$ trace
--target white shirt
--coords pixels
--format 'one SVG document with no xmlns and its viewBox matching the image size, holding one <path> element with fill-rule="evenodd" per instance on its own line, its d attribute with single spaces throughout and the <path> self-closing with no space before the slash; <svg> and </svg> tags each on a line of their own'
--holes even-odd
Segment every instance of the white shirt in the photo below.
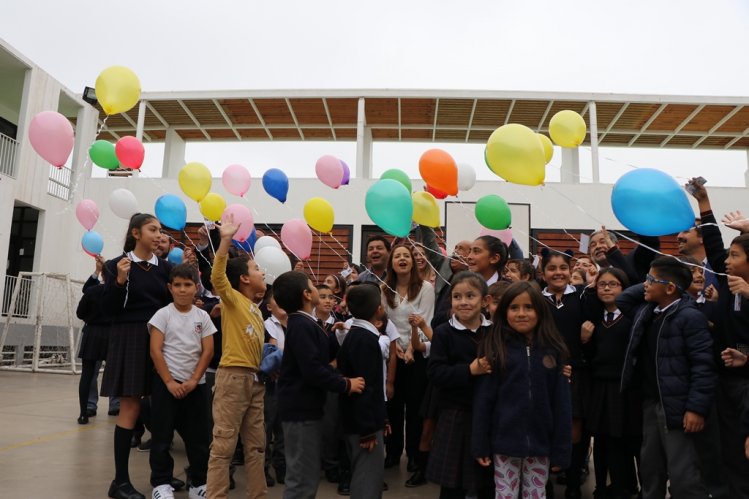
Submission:
<svg viewBox="0 0 749 499">
<path fill-rule="evenodd" d="M 346 331 L 352 327 L 357 326 L 368 330 L 377 336 L 383 358 L 383 387 L 385 400 L 387 400 L 386 382 L 387 376 L 387 363 L 389 356 L 389 351 L 390 341 L 389 336 L 381 335 L 379 331 L 369 322 L 364 320 L 353 318 L 346 321 L 347 327 Z M 395 330 L 396 340 L 398 335 L 394 325 L 388 320 L 388 324 L 386 327 L 386 331 L 392 324 L 392 328 Z"/>
<path fill-rule="evenodd" d="M 271 315 L 269 318 L 264 321 L 265 330 L 267 331 L 270 337 L 276 340 L 279 350 L 283 350 L 285 343 L 285 335 L 282 324 L 280 322 L 275 316 Z"/>
<path fill-rule="evenodd" d="M 613 311 L 613 319 L 614 321 L 618 319 L 618 317 L 622 314 L 620 310 L 617 307 L 617 309 Z M 606 321 L 608 313 L 611 313 L 607 311 L 604 311 L 603 317 L 604 319 L 604 321 Z"/>
<path fill-rule="evenodd" d="M 656 306 L 654 310 L 655 313 L 662 313 L 666 311 L 674 305 L 678 303 L 681 299 L 680 298 L 676 300 L 667 305 L 663 308 Z"/>
<path fill-rule="evenodd" d="M 486 282 L 488 287 L 495 283 L 499 280 L 499 273 L 495 271 L 495 272 Z"/>
<path fill-rule="evenodd" d="M 132 251 L 131 251 L 127 253 L 127 258 L 129 258 L 132 262 L 136 263 L 141 262 L 146 262 L 153 265 L 158 265 L 158 257 L 154 254 L 152 254 L 152 257 L 148 260 L 144 260 L 140 258 Z"/>
<path fill-rule="evenodd" d="M 461 323 L 457 317 L 453 314 L 449 320 L 449 325 L 458 330 L 469 330 L 466 326 Z M 482 315 L 481 314 L 482 321 L 480 327 L 491 326 L 492 322 Z M 470 329 L 471 332 L 476 332 L 478 328 L 476 329 Z"/>
<path fill-rule="evenodd" d="M 429 325 L 433 317 L 435 304 L 435 295 L 433 286 L 428 281 L 423 281 L 421 289 L 416 297 L 413 301 L 401 300 L 400 296 L 396 293 L 394 301 L 396 307 L 390 308 L 383 294 L 382 302 L 389 319 L 393 322 L 399 333 L 399 342 L 404 352 L 411 342 L 411 327 L 408 321 L 409 315 L 414 314 L 421 315 Z"/>
</svg>

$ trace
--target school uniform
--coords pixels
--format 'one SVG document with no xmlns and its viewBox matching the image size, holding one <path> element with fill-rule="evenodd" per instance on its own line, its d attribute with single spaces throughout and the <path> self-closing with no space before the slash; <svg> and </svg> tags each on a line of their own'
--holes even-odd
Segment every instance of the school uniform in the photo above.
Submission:
<svg viewBox="0 0 749 499">
<path fill-rule="evenodd" d="M 266 441 L 265 466 L 266 470 L 272 465 L 276 471 L 277 476 L 283 475 L 285 469 L 284 446 L 283 432 L 281 422 L 278 416 L 278 403 L 276 385 L 276 381 L 268 379 L 265 384 L 266 388 L 264 406 Z M 271 315 L 264 323 L 267 336 L 276 340 L 279 350 L 283 350 L 285 343 L 285 333 L 286 329 L 275 316 Z"/>
</svg>

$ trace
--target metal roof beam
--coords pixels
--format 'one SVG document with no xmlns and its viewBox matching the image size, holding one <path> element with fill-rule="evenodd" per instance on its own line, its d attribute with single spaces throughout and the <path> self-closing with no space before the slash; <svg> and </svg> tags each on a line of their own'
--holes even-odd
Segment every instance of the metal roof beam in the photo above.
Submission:
<svg viewBox="0 0 749 499">
<path fill-rule="evenodd" d="M 700 113 L 705 106 L 704 105 L 700 105 L 691 112 L 666 138 L 661 142 L 660 147 L 664 146 L 674 137 L 698 114 Z"/>
<path fill-rule="evenodd" d="M 121 113 L 121 114 L 126 121 L 132 125 L 133 129 L 137 130 L 137 124 L 125 113 Z M 150 143 L 151 139 L 149 135 L 144 131 L 144 135 Z"/>
<path fill-rule="evenodd" d="M 191 119 L 198 128 L 203 134 L 208 141 L 212 140 L 211 139 L 210 135 L 203 129 L 201 125 L 190 110 L 187 107 L 182 100 L 177 100 L 179 104 L 185 112 Z"/>
<path fill-rule="evenodd" d="M 478 99 L 473 99 L 473 102 L 471 111 L 469 119 L 468 127 L 466 131 L 465 142 L 468 143 L 473 123 L 474 116 L 477 105 Z"/>
<path fill-rule="evenodd" d="M 550 100 L 547 106 L 537 127 L 536 128 L 536 132 L 538 133 L 543 125 L 554 103 L 554 100 Z"/>
<path fill-rule="evenodd" d="M 729 149 L 734 144 L 743 138 L 749 136 L 749 128 L 746 128 L 741 135 L 735 138 L 728 143 L 724 146 L 724 149 Z"/>
<path fill-rule="evenodd" d="M 235 135 L 236 139 L 240 141 L 242 140 L 238 132 L 234 127 L 233 123 L 225 112 L 220 104 L 217 99 L 212 99 L 213 104 L 214 104 L 226 122 L 229 127 Z"/>
<path fill-rule="evenodd" d="M 332 120 L 326 98 L 323 98 L 322 100 L 326 115 L 332 136 L 334 140 L 337 140 L 335 129 L 333 125 Z"/>
<path fill-rule="evenodd" d="M 284 98 L 285 101 L 294 123 L 297 129 L 297 131 L 303 142 L 305 139 L 305 137 L 303 132 L 299 124 L 296 116 L 290 103 L 290 102 L 289 98 Z"/>
<path fill-rule="evenodd" d="M 741 110 L 743 106 L 737 106 L 720 120 L 701 138 L 692 145 L 692 148 L 696 148 L 706 139 L 711 136 L 730 119 L 740 110 Z"/>
<path fill-rule="evenodd" d="M 161 115 L 160 113 L 156 111 L 156 110 L 149 101 L 145 101 L 147 107 L 154 115 L 161 122 L 165 129 L 169 128 L 170 126 L 167 122 Z"/>
<path fill-rule="evenodd" d="M 504 122 L 505 125 L 509 123 L 510 118 L 515 106 L 516 101 L 514 98 L 511 102 L 506 116 Z"/>
<path fill-rule="evenodd" d="M 661 104 L 660 106 L 643 125 L 639 131 L 635 135 L 628 143 L 628 147 L 631 147 L 635 142 L 647 129 L 663 111 L 667 106 L 667 104 Z"/>
<path fill-rule="evenodd" d="M 434 115 L 432 131 L 432 141 L 434 142 L 436 138 L 437 125 L 439 109 L 439 98 L 437 98 L 436 101 Z"/>
<path fill-rule="evenodd" d="M 612 119 L 608 126 L 599 139 L 599 142 L 602 142 L 606 135 L 612 130 L 616 123 L 619 119 L 624 113 L 629 106 L 629 103 L 624 103 Z"/>
<path fill-rule="evenodd" d="M 249 102 L 264 130 L 269 139 L 272 141 L 274 140 L 272 135 L 266 124 L 253 99 L 249 97 L 248 102 Z"/>
</svg>

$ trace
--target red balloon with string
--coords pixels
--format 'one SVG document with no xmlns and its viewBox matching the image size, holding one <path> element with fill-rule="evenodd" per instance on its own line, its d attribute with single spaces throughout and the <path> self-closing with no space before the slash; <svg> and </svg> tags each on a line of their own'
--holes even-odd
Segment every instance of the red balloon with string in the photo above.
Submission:
<svg viewBox="0 0 749 499">
<path fill-rule="evenodd" d="M 132 136 L 125 136 L 118 140 L 115 146 L 115 152 L 116 156 L 119 161 L 121 166 L 132 169 L 139 169 L 143 164 L 145 153 L 144 147 L 140 140 Z"/>
<path fill-rule="evenodd" d="M 448 195 L 448 194 L 444 192 L 427 185 L 426 187 L 426 191 L 433 195 L 436 199 L 445 199 Z"/>
</svg>

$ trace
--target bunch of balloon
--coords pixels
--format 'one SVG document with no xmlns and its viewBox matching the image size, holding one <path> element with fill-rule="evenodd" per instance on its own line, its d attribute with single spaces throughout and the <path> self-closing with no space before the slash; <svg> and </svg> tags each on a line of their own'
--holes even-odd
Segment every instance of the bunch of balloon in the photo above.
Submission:
<svg viewBox="0 0 749 499">
<path fill-rule="evenodd" d="M 399 237 L 406 237 L 410 233 L 413 214 L 413 202 L 410 191 L 401 183 L 391 178 L 386 178 L 378 181 L 369 188 L 365 197 L 365 208 L 370 219 L 387 233 Z"/>
<path fill-rule="evenodd" d="M 103 249 L 104 243 L 102 236 L 98 233 L 92 230 L 98 220 L 100 214 L 98 207 L 94 201 L 90 199 L 82 199 L 76 206 L 76 217 L 86 231 L 83 236 L 81 242 L 82 248 L 85 253 L 93 257 L 100 255 Z"/>
<path fill-rule="evenodd" d="M 448 153 L 440 149 L 430 149 L 423 153 L 419 160 L 419 170 L 421 177 L 426 183 L 429 186 L 448 195 L 457 195 L 458 191 L 458 167 L 452 156 Z"/>
</svg>

